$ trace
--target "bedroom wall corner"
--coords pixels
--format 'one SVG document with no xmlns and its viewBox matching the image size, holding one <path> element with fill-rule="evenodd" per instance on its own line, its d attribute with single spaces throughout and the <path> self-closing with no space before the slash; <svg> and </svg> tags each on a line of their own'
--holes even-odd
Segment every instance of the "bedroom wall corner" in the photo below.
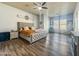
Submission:
<svg viewBox="0 0 79 59">
<path fill-rule="evenodd" d="M 37 24 L 37 20 L 36 22 L 37 18 L 37 15 L 34 15 L 32 14 L 21 10 L 10 6 L 2 3 L 0 3 L 0 15 L 1 13 L 0 18 L 0 32 L 4 32 L 13 30 L 17 30 L 17 22 L 24 22 L 31 23 L 29 22 L 34 23 L 35 27 Z M 17 17 L 17 14 L 24 16 L 27 16 L 25 15 L 29 16 L 29 20 L 24 20 L 26 19 Z M 34 21 L 34 19 L 35 19 L 35 20 Z"/>
</svg>

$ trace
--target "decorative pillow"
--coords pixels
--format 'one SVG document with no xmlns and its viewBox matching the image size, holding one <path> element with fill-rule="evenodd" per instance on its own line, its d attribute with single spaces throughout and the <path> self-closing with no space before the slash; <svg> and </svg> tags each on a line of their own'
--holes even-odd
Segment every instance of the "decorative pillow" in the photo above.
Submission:
<svg viewBox="0 0 79 59">
<path fill-rule="evenodd" d="M 28 27 L 23 27 L 19 29 L 20 32 L 24 30 L 25 32 L 25 30 L 29 30 Z"/>
<path fill-rule="evenodd" d="M 21 28 L 18 30 L 21 31 L 23 29 Z"/>
<path fill-rule="evenodd" d="M 36 30 L 36 28 L 34 27 L 32 27 L 32 30 Z"/>
<path fill-rule="evenodd" d="M 28 27 L 24 27 L 24 30 L 29 30 L 29 28 Z"/>
</svg>

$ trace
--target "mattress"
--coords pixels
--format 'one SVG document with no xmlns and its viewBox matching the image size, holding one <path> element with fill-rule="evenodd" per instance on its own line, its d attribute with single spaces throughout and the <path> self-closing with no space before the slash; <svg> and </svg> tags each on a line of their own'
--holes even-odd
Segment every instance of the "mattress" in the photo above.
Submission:
<svg viewBox="0 0 79 59">
<path fill-rule="evenodd" d="M 41 29 L 38 30 L 30 36 L 27 36 L 21 33 L 20 32 L 20 37 L 23 38 L 31 43 L 32 43 L 43 38 L 47 36 L 47 32 Z"/>
</svg>

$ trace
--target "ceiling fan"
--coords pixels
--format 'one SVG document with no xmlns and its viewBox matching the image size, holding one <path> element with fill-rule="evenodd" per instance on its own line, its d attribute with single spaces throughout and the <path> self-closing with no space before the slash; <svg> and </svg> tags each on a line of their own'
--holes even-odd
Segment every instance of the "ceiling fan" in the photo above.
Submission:
<svg viewBox="0 0 79 59">
<path fill-rule="evenodd" d="M 35 2 L 37 3 L 33 3 L 36 7 L 33 9 L 39 9 L 40 10 L 45 9 L 49 9 L 45 6 L 46 4 L 46 2 Z"/>
</svg>

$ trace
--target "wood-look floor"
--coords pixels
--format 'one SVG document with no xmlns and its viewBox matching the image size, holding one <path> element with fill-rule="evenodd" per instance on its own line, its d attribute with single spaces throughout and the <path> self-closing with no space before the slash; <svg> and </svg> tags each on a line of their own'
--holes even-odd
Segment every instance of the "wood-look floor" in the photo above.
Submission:
<svg viewBox="0 0 79 59">
<path fill-rule="evenodd" d="M 48 34 L 47 38 L 45 40 L 45 38 L 38 41 L 32 44 L 29 44 L 26 40 L 20 39 L 13 39 L 8 41 L 2 42 L 0 42 L 0 55 L 3 56 L 71 56 L 72 54 L 72 50 L 71 46 L 72 40 L 70 36 L 61 34 L 53 33 L 52 34 Z"/>
</svg>

